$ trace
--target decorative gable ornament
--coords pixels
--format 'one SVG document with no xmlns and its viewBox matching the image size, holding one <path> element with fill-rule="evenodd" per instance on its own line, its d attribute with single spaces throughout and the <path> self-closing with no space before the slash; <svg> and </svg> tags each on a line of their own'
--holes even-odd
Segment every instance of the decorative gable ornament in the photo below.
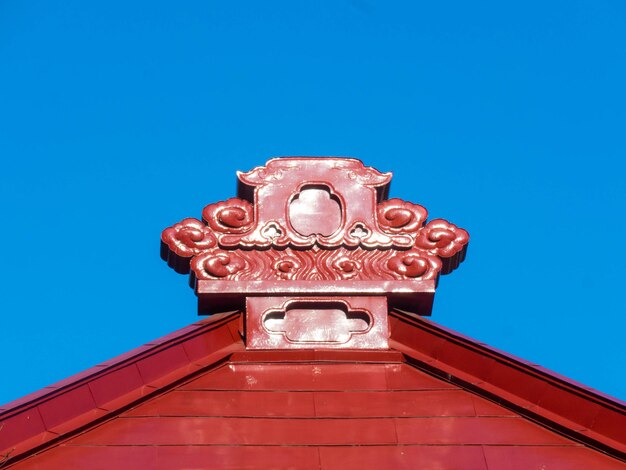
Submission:
<svg viewBox="0 0 626 470">
<path fill-rule="evenodd" d="M 387 349 L 389 333 L 387 314 L 390 306 L 429 316 L 439 275 L 450 273 L 464 260 L 469 239 L 468 232 L 442 219 L 427 221 L 427 210 L 422 206 L 398 199 L 387 199 L 391 173 L 382 173 L 355 159 L 343 158 L 288 157 L 274 159 L 246 173 L 238 172 L 238 197 L 206 206 L 202 212 L 202 220 L 187 218 L 162 232 L 161 257 L 179 273 L 190 273 L 190 282 L 198 297 L 199 314 L 208 314 L 237 309 L 245 310 L 245 320 L 241 330 L 248 349 L 291 349 L 346 348 Z"/>
</svg>

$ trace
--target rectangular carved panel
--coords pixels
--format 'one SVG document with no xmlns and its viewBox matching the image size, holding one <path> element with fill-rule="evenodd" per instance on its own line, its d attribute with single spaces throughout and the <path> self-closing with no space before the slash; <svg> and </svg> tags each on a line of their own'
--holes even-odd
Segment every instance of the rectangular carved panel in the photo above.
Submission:
<svg viewBox="0 0 626 470">
<path fill-rule="evenodd" d="M 387 301 L 385 297 L 333 297 L 312 296 L 308 297 L 248 297 L 246 304 L 246 339 L 248 349 L 307 349 L 326 348 L 349 349 L 353 348 L 366 349 L 388 349 L 389 330 L 387 316 Z"/>
</svg>

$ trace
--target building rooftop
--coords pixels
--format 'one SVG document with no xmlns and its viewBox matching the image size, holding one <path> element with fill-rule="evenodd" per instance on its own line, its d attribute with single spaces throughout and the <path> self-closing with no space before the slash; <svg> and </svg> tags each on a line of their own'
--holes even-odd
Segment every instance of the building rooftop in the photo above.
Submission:
<svg viewBox="0 0 626 470">
<path fill-rule="evenodd" d="M 0 408 L 0 463 L 18 469 L 91 468 L 309 468 L 461 468 L 465 469 L 592 468 L 624 468 L 626 459 L 626 403 L 425 320 L 431 311 L 439 274 L 451 273 L 465 259 L 468 233 L 443 219 L 427 221 L 424 207 L 385 196 L 392 175 L 377 172 L 352 159 L 299 157 L 271 160 L 267 165 L 239 175 L 239 197 L 205 207 L 202 221 L 189 218 L 163 231 L 161 256 L 177 271 L 190 274 L 200 312 L 212 315 L 181 330 Z"/>
<path fill-rule="evenodd" d="M 15 469 L 94 468 L 200 468 L 209 462 L 216 467 L 237 468 L 416 468 L 465 468 L 488 469 L 511 468 L 623 468 L 626 449 L 625 404 L 552 373 L 450 331 L 411 313 L 390 311 L 391 347 L 387 351 L 315 350 L 247 351 L 239 333 L 240 311 L 216 315 L 6 406 L 1 415 L 0 447 L 10 456 Z"/>
</svg>

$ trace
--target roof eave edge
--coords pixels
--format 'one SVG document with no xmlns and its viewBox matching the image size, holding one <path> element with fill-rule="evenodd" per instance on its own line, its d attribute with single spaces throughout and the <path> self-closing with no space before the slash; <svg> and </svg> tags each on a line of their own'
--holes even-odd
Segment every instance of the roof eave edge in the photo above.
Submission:
<svg viewBox="0 0 626 470">
<path fill-rule="evenodd" d="M 431 321 L 410 313 L 396 310 L 390 312 L 391 347 L 404 353 L 408 362 L 442 379 L 456 384 L 509 408 L 523 416 L 619 459 L 626 460 L 626 440 L 623 435 L 623 426 L 615 426 L 616 419 L 626 425 L 626 404 L 620 400 L 586 387 L 548 370 L 496 349 L 436 324 Z M 429 336 L 421 336 L 415 332 L 420 331 Z M 412 327 L 403 329 L 403 324 Z M 432 341 L 433 336 L 440 341 Z"/>
</svg>

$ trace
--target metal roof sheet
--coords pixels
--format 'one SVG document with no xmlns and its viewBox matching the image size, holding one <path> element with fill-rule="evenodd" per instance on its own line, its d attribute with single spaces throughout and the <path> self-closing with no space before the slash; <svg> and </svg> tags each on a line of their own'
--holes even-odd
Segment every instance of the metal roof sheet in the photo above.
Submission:
<svg viewBox="0 0 626 470">
<path fill-rule="evenodd" d="M 390 311 L 391 351 L 343 350 L 246 351 L 238 332 L 240 313 L 219 314 L 4 407 L 1 413 L 0 447 L 10 458 L 7 464 L 15 469 L 60 468 L 200 468 L 211 467 L 264 468 L 541 468 L 623 468 L 626 446 L 626 407 L 623 403 L 410 314 Z"/>
</svg>

